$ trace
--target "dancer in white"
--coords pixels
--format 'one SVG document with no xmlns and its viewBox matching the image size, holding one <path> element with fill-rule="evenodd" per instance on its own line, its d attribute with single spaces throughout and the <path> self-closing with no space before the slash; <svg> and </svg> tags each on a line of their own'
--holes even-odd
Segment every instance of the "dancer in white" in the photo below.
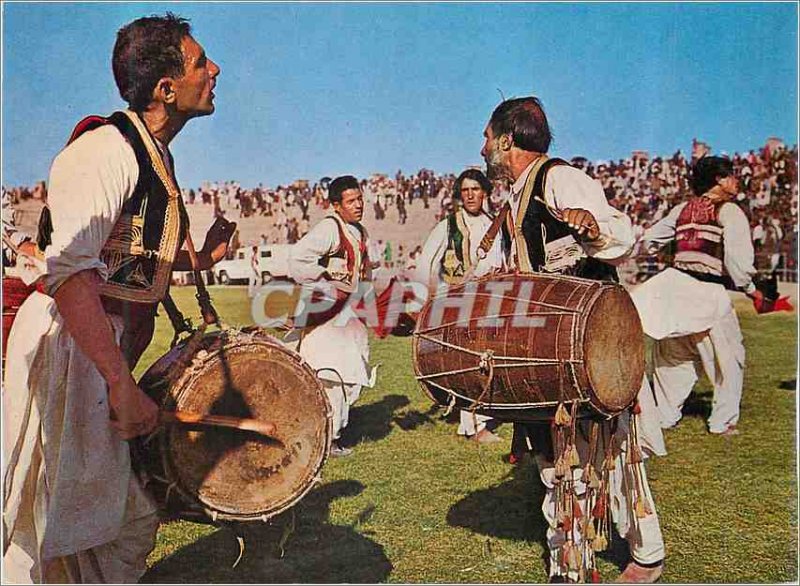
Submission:
<svg viewBox="0 0 800 586">
<path fill-rule="evenodd" d="M 682 418 L 681 410 L 696 381 L 700 363 L 714 386 L 714 400 L 708 423 L 710 434 L 727 435 L 737 434 L 743 383 L 745 351 L 737 317 L 727 289 L 740 290 L 753 299 L 764 296 L 754 286 L 754 253 L 748 220 L 742 210 L 732 202 L 739 189 L 730 160 L 718 157 L 703 157 L 693 167 L 692 186 L 696 196 L 672 209 L 667 216 L 646 231 L 642 240 L 650 253 L 654 252 L 671 242 L 677 241 L 673 265 L 635 289 L 631 294 L 642 319 L 645 334 L 653 339 L 653 386 L 656 401 L 642 402 L 642 409 L 654 409 L 664 429 L 673 426 Z"/>
</svg>

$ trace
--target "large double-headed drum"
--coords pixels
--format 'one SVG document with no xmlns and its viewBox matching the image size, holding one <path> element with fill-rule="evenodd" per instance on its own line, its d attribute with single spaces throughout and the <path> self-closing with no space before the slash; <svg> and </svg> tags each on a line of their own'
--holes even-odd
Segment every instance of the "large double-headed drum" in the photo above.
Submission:
<svg viewBox="0 0 800 586">
<path fill-rule="evenodd" d="M 320 382 L 311 368 L 295 353 L 259 329 L 254 328 L 238 332 L 226 331 L 207 334 L 196 343 L 180 344 L 154 363 L 138 383 L 163 409 L 267 421 L 276 425 L 276 437 L 272 438 L 241 430 L 207 426 L 166 425 L 149 441 L 138 440 L 131 446 L 135 467 L 156 499 L 164 515 L 196 521 L 265 521 L 291 507 L 312 488 L 329 452 L 332 433 L 331 408 Z"/>
<path fill-rule="evenodd" d="M 638 313 L 627 292 L 620 285 L 572 277 L 536 273 L 520 274 L 490 275 L 476 281 L 455 286 L 427 301 L 419 315 L 414 335 L 413 350 L 416 375 L 423 388 L 435 402 L 465 408 L 475 408 L 477 412 L 512 421 L 540 420 L 551 417 L 559 402 L 578 402 L 581 415 L 615 416 L 630 405 L 640 389 L 644 374 L 644 338 Z"/>
</svg>

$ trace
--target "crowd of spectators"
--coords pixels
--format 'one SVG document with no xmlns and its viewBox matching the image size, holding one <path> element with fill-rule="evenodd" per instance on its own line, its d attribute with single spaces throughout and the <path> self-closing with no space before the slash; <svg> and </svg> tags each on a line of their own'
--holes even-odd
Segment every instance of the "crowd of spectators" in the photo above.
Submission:
<svg viewBox="0 0 800 586">
<path fill-rule="evenodd" d="M 796 275 L 798 210 L 797 145 L 788 148 L 777 139 L 770 139 L 764 147 L 731 157 L 734 167 L 741 178 L 741 191 L 737 200 L 750 219 L 759 270 L 785 269 Z M 231 220 L 254 217 L 265 220 L 259 242 L 234 242 L 243 245 L 297 242 L 310 228 L 310 207 L 328 208 L 327 188 L 330 178 L 325 177 L 315 184 L 300 179 L 287 186 L 243 188 L 237 181 L 205 182 L 197 188 L 183 189 L 183 196 L 187 206 L 212 205 L 214 215 L 224 215 Z M 593 162 L 581 157 L 572 158 L 572 163 L 600 182 L 610 202 L 631 217 L 639 234 L 666 214 L 668 210 L 691 195 L 689 180 L 692 158 L 702 154 L 696 147 L 705 144 L 695 142 L 693 154 L 688 157 L 679 151 L 670 156 L 649 157 L 647 153 L 636 152 L 626 159 Z M 406 223 L 410 209 L 423 208 L 438 222 L 454 207 L 452 188 L 456 177 L 453 173 L 438 174 L 429 169 L 423 169 L 409 176 L 398 170 L 393 176 L 377 173 L 361 180 L 365 203 L 365 216 L 380 222 Z M 386 242 L 376 239 L 373 252 L 387 269 L 401 269 L 414 262 L 418 247 L 416 242 Z M 31 198 L 47 199 L 44 181 L 35 186 L 4 188 L 15 202 Z M 662 268 L 665 258 L 637 256 L 640 273 L 651 273 Z M 492 211 L 497 211 L 508 196 L 508 186 L 496 183 L 488 204 Z"/>
<path fill-rule="evenodd" d="M 213 205 L 214 216 L 225 216 L 230 220 L 254 217 L 263 217 L 265 221 L 265 229 L 258 244 L 283 243 L 294 244 L 309 230 L 309 207 L 312 201 L 320 203 L 323 198 L 324 190 L 320 184 L 309 186 L 307 182 L 300 180 L 291 185 L 268 189 L 261 184 L 251 189 L 245 189 L 236 181 L 227 181 L 222 183 L 205 182 L 196 190 L 192 188 L 182 190 L 184 199 L 188 206 L 201 205 Z"/>
</svg>

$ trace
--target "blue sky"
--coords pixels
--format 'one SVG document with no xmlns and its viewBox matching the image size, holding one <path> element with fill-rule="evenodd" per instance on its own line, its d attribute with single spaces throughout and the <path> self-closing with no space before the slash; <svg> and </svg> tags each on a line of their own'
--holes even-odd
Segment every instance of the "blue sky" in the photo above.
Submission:
<svg viewBox="0 0 800 586">
<path fill-rule="evenodd" d="M 620 158 L 637 148 L 668 155 L 679 149 L 689 152 L 693 137 L 708 141 L 716 152 L 755 149 L 772 135 L 797 143 L 797 6 L 793 3 L 570 3 L 444 4 L 70 3 L 3 3 L 2 169 L 4 185 L 30 184 L 46 177 L 51 161 L 78 120 L 91 113 L 105 114 L 124 106 L 115 89 L 109 59 L 118 27 L 137 17 L 169 10 L 191 19 L 195 37 L 222 69 L 215 92 L 217 111 L 212 117 L 192 120 L 172 144 L 181 185 L 196 186 L 203 180 L 237 179 L 247 186 L 350 173 L 362 176 L 375 172 L 414 171 L 422 167 L 455 172 L 480 162 L 483 127 L 501 96 L 538 95 L 544 103 L 555 137 L 551 152 L 562 157 Z"/>
</svg>

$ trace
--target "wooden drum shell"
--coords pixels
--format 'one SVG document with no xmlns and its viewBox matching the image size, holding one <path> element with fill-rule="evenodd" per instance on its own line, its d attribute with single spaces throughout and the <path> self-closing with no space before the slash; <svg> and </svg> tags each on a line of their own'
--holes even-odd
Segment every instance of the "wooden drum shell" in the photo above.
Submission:
<svg viewBox="0 0 800 586">
<path fill-rule="evenodd" d="M 538 420 L 550 418 L 559 402 L 579 402 L 582 414 L 616 415 L 632 403 L 641 386 L 644 373 L 644 338 L 638 313 L 628 294 L 620 285 L 560 275 L 508 273 L 488 276 L 471 283 L 451 287 L 446 294 L 431 298 L 420 311 L 414 335 L 413 352 L 416 375 L 426 393 L 437 403 L 470 407 L 480 398 L 477 412 L 508 420 Z M 471 311 L 460 315 L 457 307 L 447 307 L 437 313 L 436 303 L 455 303 L 459 298 L 474 301 Z M 493 374 L 491 384 L 485 392 L 488 353 L 492 353 Z M 487 326 L 480 322 L 488 316 L 499 316 L 504 323 Z M 528 323 L 514 322 L 526 318 Z M 498 294 L 498 288 L 508 289 Z"/>
</svg>

